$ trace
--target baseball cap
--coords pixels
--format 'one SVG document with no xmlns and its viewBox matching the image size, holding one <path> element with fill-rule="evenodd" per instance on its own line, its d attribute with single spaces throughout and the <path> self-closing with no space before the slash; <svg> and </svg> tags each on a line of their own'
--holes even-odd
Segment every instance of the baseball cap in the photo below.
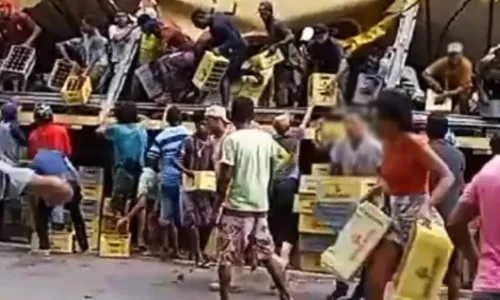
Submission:
<svg viewBox="0 0 500 300">
<path fill-rule="evenodd" d="M 314 26 L 314 34 L 323 34 L 329 32 L 329 28 L 324 24 L 321 23 Z"/>
<path fill-rule="evenodd" d="M 449 44 L 448 43 L 447 49 L 447 53 L 450 54 L 459 54 L 463 53 L 463 46 L 461 43 L 457 42 L 453 42 Z"/>
<path fill-rule="evenodd" d="M 305 42 L 310 41 L 314 34 L 314 28 L 310 27 L 305 27 L 302 31 L 301 35 L 300 40 L 301 41 Z"/>
<path fill-rule="evenodd" d="M 211 117 L 223 119 L 221 120 L 226 123 L 230 123 L 231 122 L 227 119 L 226 110 L 224 107 L 217 105 L 213 105 L 205 109 L 205 117 Z"/>
</svg>

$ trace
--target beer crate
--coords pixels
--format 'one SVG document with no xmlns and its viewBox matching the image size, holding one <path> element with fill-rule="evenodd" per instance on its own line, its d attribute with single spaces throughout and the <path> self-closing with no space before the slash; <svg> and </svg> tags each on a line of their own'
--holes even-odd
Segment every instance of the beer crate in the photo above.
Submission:
<svg viewBox="0 0 500 300">
<path fill-rule="evenodd" d="M 34 67 L 36 59 L 36 52 L 35 48 L 27 46 L 19 45 L 15 45 L 10 48 L 8 53 L 6 57 L 3 61 L 0 67 L 0 72 L 2 75 L 22 77 L 23 79 L 27 79 L 30 75 Z"/>
<path fill-rule="evenodd" d="M 98 201 L 102 200 L 103 194 L 103 186 L 98 184 L 82 184 L 82 195 L 84 199 L 94 199 Z"/>
<path fill-rule="evenodd" d="M 368 202 L 362 202 L 357 209 L 349 221 L 340 232 L 334 245 L 330 246 L 321 256 L 321 263 L 323 267 L 334 273 L 344 280 L 350 280 L 356 273 L 363 264 L 368 256 L 380 241 L 389 228 L 391 222 L 390 218 L 374 205 Z"/>
<path fill-rule="evenodd" d="M 100 237 L 99 253 L 99 257 L 118 258 L 126 258 L 130 257 L 130 245 L 131 235 L 129 234 L 124 235 L 116 234 L 101 234 Z"/>
<path fill-rule="evenodd" d="M 67 77 L 67 78 L 61 90 L 62 97 L 66 104 L 67 105 L 81 105 L 86 104 L 90 97 L 92 93 L 92 85 L 91 80 L 89 76 L 83 76 L 71 75 Z"/>
<path fill-rule="evenodd" d="M 59 253 L 68 254 L 73 253 L 74 247 L 74 234 L 71 232 L 64 232 L 66 231 L 58 232 L 54 231 L 49 234 L 50 246 L 50 248 L 52 253 Z"/>
<path fill-rule="evenodd" d="M 418 221 L 413 228 L 411 235 L 404 252 L 403 258 L 400 264 L 398 275 L 396 279 L 395 299 L 414 299 L 418 300 L 433 299 L 437 299 L 454 247 L 444 227 L 435 223 L 424 221 Z"/>
<path fill-rule="evenodd" d="M 329 247 L 335 243 L 336 236 L 326 235 L 321 235 L 302 233 L 299 237 L 299 250 L 302 254 L 303 252 L 312 253 L 317 253 L 321 254 Z"/>
<path fill-rule="evenodd" d="M 322 224 L 324 223 L 329 225 L 329 227 L 336 231 L 340 231 L 347 223 L 355 211 L 357 207 L 358 201 L 341 201 L 327 202 L 330 200 L 326 198 L 326 201 L 321 200 L 316 203 L 314 211 L 314 216 L 319 223 Z"/>
<path fill-rule="evenodd" d="M 218 89 L 221 81 L 225 74 L 228 68 L 229 64 L 229 60 L 221 55 L 216 55 L 212 52 L 206 51 L 202 59 L 199 64 L 192 80 L 193 84 L 200 90 L 205 91 L 210 91 Z"/>
<path fill-rule="evenodd" d="M 316 197 L 315 195 L 303 194 L 296 194 L 294 198 L 293 212 L 303 214 L 314 214 L 314 212 L 316 205 Z"/>
<path fill-rule="evenodd" d="M 319 143 L 325 145 L 329 144 L 329 143 L 337 141 L 345 137 L 345 127 L 343 122 L 333 121 L 323 121 L 319 126 L 316 132 L 315 140 Z"/>
<path fill-rule="evenodd" d="M 300 267 L 302 271 L 318 273 L 326 273 L 327 271 L 322 267 L 321 262 L 321 254 L 313 253 L 300 253 Z"/>
<path fill-rule="evenodd" d="M 319 199 L 325 198 L 344 199 L 359 199 L 363 196 L 376 184 L 377 180 L 375 177 L 364 177 L 342 176 L 319 176 L 305 175 L 300 178 L 299 193 L 302 194 L 316 194 Z"/>
<path fill-rule="evenodd" d="M 322 222 L 317 219 L 314 215 L 310 214 L 299 214 L 299 232 L 302 233 L 318 234 L 325 235 L 336 235 L 337 231 L 329 224 L 326 222 Z"/>
<path fill-rule="evenodd" d="M 79 168 L 79 173 L 80 179 L 84 185 L 103 185 L 104 179 L 104 168 L 95 167 L 81 166 Z"/>
<path fill-rule="evenodd" d="M 269 69 L 280 63 L 284 61 L 284 56 L 281 50 L 279 49 L 278 49 L 271 55 L 268 49 L 251 57 L 249 60 L 252 65 L 253 66 L 261 70 L 264 70 Z"/>
<path fill-rule="evenodd" d="M 69 76 L 77 73 L 80 68 L 74 62 L 63 59 L 57 59 L 55 62 L 48 79 L 47 87 L 55 91 L 60 92 L 63 87 L 68 77 Z"/>
<path fill-rule="evenodd" d="M 331 165 L 328 163 L 323 163 L 321 164 L 312 164 L 311 169 L 311 175 L 314 176 L 329 176 L 331 173 Z"/>
<path fill-rule="evenodd" d="M 88 221 L 92 221 L 99 216 L 100 212 L 100 207 L 101 203 L 100 201 L 96 201 L 93 199 L 83 199 L 80 203 L 80 209 L 84 220 Z"/>
<path fill-rule="evenodd" d="M 314 73 L 309 76 L 308 82 L 308 100 L 309 106 L 325 106 L 332 107 L 337 106 L 337 79 L 335 74 L 318 73 Z"/>
<path fill-rule="evenodd" d="M 183 177 L 183 185 L 185 191 L 194 191 L 198 190 L 207 191 L 216 191 L 216 179 L 215 172 L 211 171 L 194 171 L 194 178 L 190 178 L 190 177 L 184 174 Z"/>
<path fill-rule="evenodd" d="M 242 81 L 241 88 L 237 96 L 248 98 L 254 102 L 257 107 L 261 98 L 273 75 L 273 68 L 263 69 L 265 70 L 259 71 L 263 79 L 259 84 L 253 76 L 243 76 Z"/>
<path fill-rule="evenodd" d="M 451 112 L 453 107 L 452 106 L 452 101 L 450 97 L 446 98 L 442 104 L 436 104 L 436 99 L 437 95 L 433 90 L 429 89 L 428 88 L 426 96 L 425 109 L 425 110 L 429 112 Z"/>
</svg>

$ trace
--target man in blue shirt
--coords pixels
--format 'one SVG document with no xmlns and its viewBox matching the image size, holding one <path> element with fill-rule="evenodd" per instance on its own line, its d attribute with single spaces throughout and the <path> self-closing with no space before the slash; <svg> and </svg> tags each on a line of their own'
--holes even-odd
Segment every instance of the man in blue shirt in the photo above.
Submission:
<svg viewBox="0 0 500 300">
<path fill-rule="evenodd" d="M 144 157 L 147 145 L 148 138 L 146 130 L 139 122 L 136 105 L 132 102 L 118 102 L 115 106 L 115 115 L 117 120 L 117 124 L 106 125 L 102 125 L 97 129 L 97 133 L 103 135 L 113 144 L 114 158 L 113 188 L 111 206 L 114 212 L 120 212 L 123 216 L 126 212 L 126 208 L 135 197 L 139 178 L 144 164 Z"/>
<path fill-rule="evenodd" d="M 194 11 L 191 16 L 191 20 L 196 27 L 203 30 L 208 27 L 211 36 L 213 40 L 213 47 L 211 51 L 217 55 L 222 55 L 230 60 L 230 64 L 222 81 L 220 91 L 222 103 L 225 105 L 229 102 L 230 92 L 230 87 L 232 83 L 240 79 L 241 75 L 249 75 L 255 77 L 260 84 L 263 79 L 262 75 L 258 72 L 248 69 L 242 70 L 241 67 L 246 59 L 247 44 L 232 19 L 232 17 L 222 13 L 212 13 L 200 8 Z"/>
<path fill-rule="evenodd" d="M 164 239 L 164 250 L 168 248 L 168 241 L 170 236 L 172 243 L 172 257 L 178 257 L 178 238 L 176 225 L 181 225 L 181 205 L 180 200 L 181 172 L 176 164 L 178 150 L 183 142 L 191 133 L 186 127 L 182 125 L 182 113 L 175 105 L 167 109 L 167 114 L 166 118 L 169 126 L 157 135 L 147 155 L 147 166 L 155 170 L 162 169 L 161 188 L 161 193 L 162 197 L 160 204 L 161 209 L 160 214 L 160 220 L 162 224 L 166 226 L 167 238 Z M 159 161 L 163 162 L 161 168 L 159 168 Z"/>
<path fill-rule="evenodd" d="M 85 225 L 79 205 L 82 198 L 78 173 L 69 160 L 62 152 L 55 150 L 45 150 L 43 149 L 38 151 L 31 163 L 30 167 L 37 175 L 52 176 L 56 176 L 66 180 L 72 188 L 73 192 L 73 196 L 72 200 L 64 205 L 64 206 L 70 213 L 75 229 L 76 236 L 82 253 L 88 249 L 88 244 Z M 48 230 L 48 225 L 53 207 L 47 205 L 45 201 L 39 200 L 37 204 L 36 218 L 36 230 L 39 238 L 42 254 L 49 255 L 50 244 Z"/>
</svg>

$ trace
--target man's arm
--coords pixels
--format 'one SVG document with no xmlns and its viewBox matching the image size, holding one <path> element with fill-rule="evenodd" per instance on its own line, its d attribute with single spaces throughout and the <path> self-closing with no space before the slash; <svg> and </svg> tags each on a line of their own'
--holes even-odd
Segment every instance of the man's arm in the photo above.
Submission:
<svg viewBox="0 0 500 300">
<path fill-rule="evenodd" d="M 27 14 L 22 12 L 21 14 L 22 20 L 25 24 L 23 25 L 25 26 L 32 29 L 32 33 L 31 34 L 23 44 L 23 45 L 27 46 L 31 46 L 37 37 L 41 34 L 42 30 L 40 26 L 28 15 Z"/>
<path fill-rule="evenodd" d="M 426 68 L 422 74 L 423 79 L 425 80 L 431 89 L 438 93 L 442 93 L 443 92 L 443 88 L 440 84 L 434 77 L 437 73 L 441 72 L 444 66 L 442 66 L 446 63 L 445 59 L 441 58 L 434 62 L 428 67 Z"/>
<path fill-rule="evenodd" d="M 222 204 L 226 199 L 227 194 L 230 182 L 232 180 L 235 162 L 235 147 L 232 139 L 228 136 L 223 140 L 221 148 L 221 156 L 219 173 L 217 179 L 217 197 L 214 211 L 216 214 L 219 210 Z"/>
<path fill-rule="evenodd" d="M 24 147 L 28 146 L 28 142 L 25 135 L 24 134 L 20 128 L 19 124 L 17 122 L 13 122 L 12 124 L 11 122 L 11 134 L 13 138 L 14 138 L 19 146 Z"/>
<path fill-rule="evenodd" d="M 284 37 L 281 41 L 279 41 L 273 45 L 276 47 L 282 46 L 293 42 L 295 38 L 292 32 L 283 22 L 279 21 L 278 21 L 276 25 L 278 31 L 282 32 Z"/>
</svg>

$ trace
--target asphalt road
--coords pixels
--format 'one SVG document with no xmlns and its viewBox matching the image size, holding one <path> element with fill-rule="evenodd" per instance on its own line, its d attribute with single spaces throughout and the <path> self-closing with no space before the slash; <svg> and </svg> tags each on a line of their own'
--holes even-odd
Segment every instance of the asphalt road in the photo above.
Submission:
<svg viewBox="0 0 500 300">
<path fill-rule="evenodd" d="M 149 260 L 129 259 L 122 260 L 73 255 L 69 256 L 54 256 L 49 260 L 38 258 L 23 252 L 1 251 L 0 256 L 0 299 L 17 300 L 72 300 L 85 299 L 126 300 L 207 300 L 218 299 L 217 294 L 208 291 L 208 284 L 216 277 L 215 270 L 200 270 L 189 267 Z M 290 281 L 290 286 L 295 300 L 324 300 L 332 288 L 332 280 L 306 279 L 295 278 Z M 247 276 L 245 292 L 233 295 L 233 300 L 278 299 L 270 293 L 268 277 L 261 271 Z M 181 281 L 179 277 L 185 277 Z"/>
</svg>

